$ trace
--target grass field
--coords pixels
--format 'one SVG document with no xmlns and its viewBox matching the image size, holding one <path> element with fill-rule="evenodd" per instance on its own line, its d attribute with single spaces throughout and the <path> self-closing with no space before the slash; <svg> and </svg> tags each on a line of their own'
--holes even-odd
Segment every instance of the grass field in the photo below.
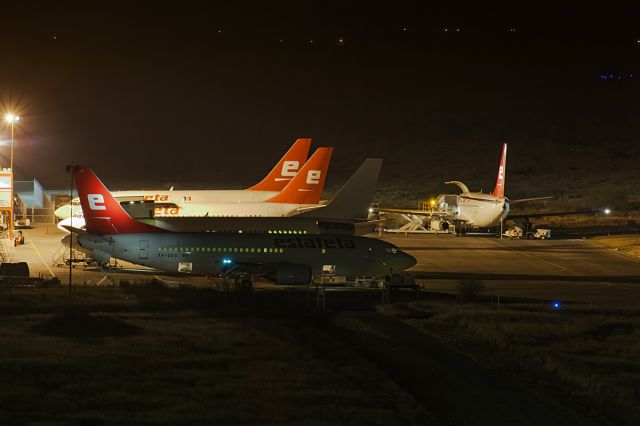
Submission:
<svg viewBox="0 0 640 426">
<path fill-rule="evenodd" d="M 640 257 L 640 235 L 622 235 L 620 236 L 594 237 L 591 241 L 636 257 Z"/>
<path fill-rule="evenodd" d="M 177 291 L 160 288 L 77 288 L 70 303 L 65 289 L 0 289 L 0 424 L 260 424 L 425 424 L 429 416 L 419 404 L 386 376 L 347 347 L 326 335 L 314 324 L 322 319 L 314 315 L 281 316 L 261 313 L 232 303 L 215 304 L 216 292 L 199 292 L 185 296 Z"/>
<path fill-rule="evenodd" d="M 580 307 L 564 307 L 557 312 L 544 305 L 512 305 L 498 307 L 487 305 L 419 301 L 378 307 L 383 313 L 399 317 L 420 330 L 462 351 L 487 367 L 508 371 L 517 380 L 564 399 L 575 397 L 574 403 L 583 405 L 584 410 L 609 419 L 611 424 L 638 424 L 640 417 L 640 312 L 636 310 L 599 310 Z"/>
</svg>

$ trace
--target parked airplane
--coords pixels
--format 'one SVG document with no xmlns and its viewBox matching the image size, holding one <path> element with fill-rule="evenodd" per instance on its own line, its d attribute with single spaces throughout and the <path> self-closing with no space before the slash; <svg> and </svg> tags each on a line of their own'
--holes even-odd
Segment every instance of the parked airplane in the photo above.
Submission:
<svg viewBox="0 0 640 426">
<path fill-rule="evenodd" d="M 339 235 L 277 235 L 261 234 L 173 233 L 132 219 L 88 167 L 75 166 L 74 171 L 79 196 L 86 220 L 86 231 L 71 228 L 78 236 L 78 242 L 84 248 L 92 251 L 94 259 L 106 263 L 112 257 L 133 263 L 147 266 L 171 273 L 224 276 L 250 276 L 258 273 L 279 284 L 295 285 L 310 283 L 312 276 L 329 272 L 349 276 L 383 276 L 398 273 L 414 265 L 416 260 L 390 243 L 374 239 Z"/>
<path fill-rule="evenodd" d="M 112 196 L 121 201 L 152 201 L 159 204 L 157 212 L 159 216 L 179 216 L 181 207 L 191 203 L 252 202 L 258 202 L 265 201 L 277 195 L 293 178 L 306 161 L 312 139 L 305 139 L 301 138 L 296 141 L 264 179 L 252 187 L 242 190 L 148 190 L 114 191 Z M 64 219 L 70 218 L 81 210 L 79 199 L 75 197 L 71 203 L 60 207 L 54 211 L 57 218 Z M 80 227 L 75 221 L 73 226 Z"/>
<path fill-rule="evenodd" d="M 382 165 L 382 159 L 367 158 L 332 199 L 320 208 L 291 217 L 144 217 L 132 215 L 134 219 L 164 230 L 174 232 L 239 233 L 285 235 L 325 234 L 336 235 L 360 236 L 374 232 L 379 221 L 371 221 L 367 219 L 368 213 Z M 75 234 L 62 237 L 61 242 L 68 247 L 73 237 L 73 247 L 79 247 Z M 85 224 L 81 209 L 79 214 L 73 218 L 75 224 L 81 224 L 83 229 Z M 65 232 L 72 226 L 68 218 L 60 222 Z M 131 216 L 131 210 L 127 211 Z"/>
<path fill-rule="evenodd" d="M 287 217 L 324 206 L 320 201 L 333 148 L 319 147 L 284 189 L 273 197 L 263 202 L 225 203 L 187 203 L 180 207 L 179 216 L 185 217 Z M 82 216 L 84 212 L 84 208 L 81 213 L 74 214 L 74 217 L 59 222 L 58 227 L 64 229 L 68 226 L 79 228 L 85 227 L 85 220 Z M 157 217 L 158 204 L 153 202 L 135 205 L 136 201 L 129 201 L 134 207 L 139 207 L 143 212 L 143 217 Z"/>
<path fill-rule="evenodd" d="M 446 228 L 449 223 L 454 223 L 457 235 L 463 235 L 468 228 L 489 228 L 497 226 L 507 217 L 511 204 L 520 202 L 547 199 L 552 197 L 542 197 L 514 200 L 510 201 L 505 195 L 506 167 L 507 145 L 505 142 L 502 150 L 496 184 L 492 193 L 473 192 L 463 183 L 459 181 L 450 181 L 444 183 L 457 185 L 461 190 L 462 194 L 441 194 L 435 199 L 434 208 L 430 210 L 420 209 L 413 210 L 409 209 L 379 209 L 380 212 L 398 213 L 404 215 L 406 219 L 417 226 L 421 226 L 426 218 L 435 219 Z"/>
</svg>

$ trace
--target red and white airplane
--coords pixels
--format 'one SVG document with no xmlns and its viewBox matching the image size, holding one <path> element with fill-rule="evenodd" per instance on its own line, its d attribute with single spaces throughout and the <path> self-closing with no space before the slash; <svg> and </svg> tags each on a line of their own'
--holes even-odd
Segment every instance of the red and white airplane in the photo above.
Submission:
<svg viewBox="0 0 640 426">
<path fill-rule="evenodd" d="M 263 202 L 278 195 L 295 176 L 300 169 L 306 162 L 312 139 L 299 138 L 291 147 L 263 180 L 249 188 L 241 190 L 145 190 L 113 191 L 112 196 L 119 201 L 152 201 L 159 204 L 156 213 L 161 217 L 181 215 L 180 208 L 192 203 L 202 204 L 209 203 L 230 203 Z M 56 217 L 64 220 L 73 216 L 82 217 L 82 211 L 78 197 L 74 198 L 71 203 L 60 207 L 55 212 Z"/>
<path fill-rule="evenodd" d="M 459 194 L 440 194 L 432 203 L 432 209 L 388 209 L 380 208 L 379 212 L 397 213 L 401 215 L 418 229 L 423 226 L 424 221 L 430 219 L 438 219 L 438 224 L 447 228 L 449 223 L 454 224 L 457 234 L 464 234 L 467 229 L 490 228 L 497 226 L 507 218 L 510 208 L 510 204 L 528 201 L 548 199 L 553 197 L 542 197 L 514 200 L 510 201 L 505 195 L 507 144 L 505 143 L 502 150 L 495 187 L 491 193 L 473 192 L 463 183 L 459 181 L 449 181 L 444 184 L 454 184 L 463 191 Z"/>
</svg>

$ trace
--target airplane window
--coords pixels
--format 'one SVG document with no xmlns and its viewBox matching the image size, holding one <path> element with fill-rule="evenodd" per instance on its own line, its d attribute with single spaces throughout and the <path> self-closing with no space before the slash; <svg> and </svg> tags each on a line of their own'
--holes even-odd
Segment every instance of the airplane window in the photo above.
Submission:
<svg viewBox="0 0 640 426">
<path fill-rule="evenodd" d="M 251 248 L 251 253 L 254 253 L 255 251 L 255 249 L 253 248 Z"/>
<path fill-rule="evenodd" d="M 323 248 L 321 252 L 324 254 L 325 252 L 326 254 L 326 249 Z"/>
</svg>

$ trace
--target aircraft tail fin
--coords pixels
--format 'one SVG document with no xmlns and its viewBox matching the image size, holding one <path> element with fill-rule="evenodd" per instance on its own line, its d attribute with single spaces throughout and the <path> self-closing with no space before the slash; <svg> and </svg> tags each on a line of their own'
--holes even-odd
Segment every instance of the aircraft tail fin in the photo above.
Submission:
<svg viewBox="0 0 640 426">
<path fill-rule="evenodd" d="M 507 146 L 506 142 L 503 146 L 500 162 L 498 174 L 495 187 L 492 193 L 493 196 L 502 198 L 504 197 L 506 176 L 506 166 Z"/>
<path fill-rule="evenodd" d="M 367 219 L 373 196 L 382 165 L 382 159 L 370 158 L 365 160 L 352 176 L 351 176 L 329 203 L 324 207 L 300 214 L 301 217 L 314 217 L 326 219 L 343 219 L 352 220 L 356 219 L 363 220 Z"/>
<path fill-rule="evenodd" d="M 309 204 L 318 204 L 322 193 L 333 149 L 328 147 L 319 147 L 295 176 L 281 192 L 267 201 L 274 203 Z"/>
<path fill-rule="evenodd" d="M 163 230 L 143 223 L 138 222 L 131 218 L 90 168 L 83 166 L 75 166 L 73 171 L 86 225 L 86 231 L 92 234 L 110 234 L 143 233 L 164 232 Z"/>
<path fill-rule="evenodd" d="M 261 181 L 248 189 L 262 191 L 282 191 L 286 186 L 295 176 L 307 159 L 308 154 L 311 143 L 311 139 L 305 138 L 299 138 L 290 148 L 265 178 Z"/>
</svg>

